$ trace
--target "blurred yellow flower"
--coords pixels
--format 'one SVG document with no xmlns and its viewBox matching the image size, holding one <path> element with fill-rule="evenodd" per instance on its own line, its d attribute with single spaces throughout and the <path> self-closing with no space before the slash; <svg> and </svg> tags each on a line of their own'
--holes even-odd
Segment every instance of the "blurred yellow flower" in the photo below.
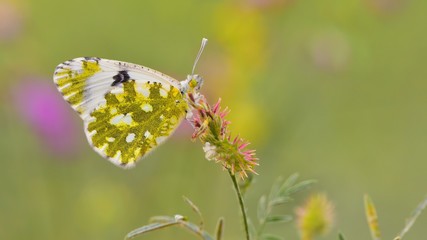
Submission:
<svg viewBox="0 0 427 240">
<path fill-rule="evenodd" d="M 309 197 L 307 201 L 304 206 L 300 207 L 296 210 L 297 218 L 297 226 L 300 233 L 301 240 L 312 240 L 316 236 L 328 233 L 331 228 L 333 224 L 334 216 L 334 208 L 331 202 L 327 198 L 325 194 L 317 194 Z"/>
<path fill-rule="evenodd" d="M 261 141 L 266 134 L 265 123 L 265 115 L 251 94 L 254 81 L 266 81 L 266 78 L 260 78 L 267 64 L 269 50 L 267 41 L 268 33 L 267 23 L 262 12 L 247 2 L 224 2 L 215 9 L 213 20 L 215 34 L 222 51 L 220 56 L 222 64 L 226 70 L 226 74 L 219 76 L 221 79 L 221 95 L 229 102 L 229 106 L 234 109 L 238 109 L 240 113 L 235 115 L 233 121 L 243 123 L 245 123 L 233 126 L 233 131 L 249 133 L 248 137 Z M 230 99 L 234 99 L 234 102 L 228 101 Z M 236 89 L 238 89 L 238 93 L 236 95 Z M 238 120 L 236 116 L 240 116 Z"/>
</svg>

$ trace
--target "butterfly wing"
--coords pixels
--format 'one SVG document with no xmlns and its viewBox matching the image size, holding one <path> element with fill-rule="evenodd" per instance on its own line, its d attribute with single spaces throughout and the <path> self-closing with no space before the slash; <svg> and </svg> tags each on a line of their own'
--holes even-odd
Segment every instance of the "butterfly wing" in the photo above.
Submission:
<svg viewBox="0 0 427 240">
<path fill-rule="evenodd" d="M 80 115 L 84 121 L 85 131 L 88 141 L 99 154 L 117 165 L 124 167 L 133 167 L 136 161 L 144 156 L 168 137 L 176 128 L 184 117 L 188 106 L 181 93 L 179 82 L 168 76 L 154 70 L 134 64 L 97 58 L 78 58 L 59 64 L 54 73 L 54 81 L 62 95 Z"/>
</svg>

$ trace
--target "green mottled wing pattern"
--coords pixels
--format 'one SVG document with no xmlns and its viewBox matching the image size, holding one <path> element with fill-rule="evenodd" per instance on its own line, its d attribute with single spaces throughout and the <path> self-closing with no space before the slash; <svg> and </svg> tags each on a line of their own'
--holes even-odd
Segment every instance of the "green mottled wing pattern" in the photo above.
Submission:
<svg viewBox="0 0 427 240">
<path fill-rule="evenodd" d="M 115 164 L 122 167 L 133 167 L 136 161 L 145 156 L 153 149 L 165 140 L 176 128 L 184 117 L 188 109 L 188 105 L 181 93 L 179 82 L 157 71 L 138 65 L 110 60 L 95 58 L 78 58 L 59 64 L 54 73 L 54 81 L 63 96 L 80 115 L 84 121 L 85 131 L 88 140 L 95 151 Z"/>
</svg>

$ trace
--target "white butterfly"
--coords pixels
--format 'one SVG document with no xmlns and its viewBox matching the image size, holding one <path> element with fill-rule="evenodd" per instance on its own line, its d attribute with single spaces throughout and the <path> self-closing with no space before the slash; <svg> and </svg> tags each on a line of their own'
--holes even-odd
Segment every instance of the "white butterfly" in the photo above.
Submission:
<svg viewBox="0 0 427 240">
<path fill-rule="evenodd" d="M 93 57 L 76 58 L 60 64 L 56 67 L 54 74 L 54 81 L 59 91 L 67 102 L 78 112 L 84 122 L 84 128 L 88 141 L 95 151 L 115 164 L 126 168 L 134 166 L 136 161 L 144 156 L 170 136 L 191 109 L 187 101 L 189 92 L 196 95 L 203 82 L 202 78 L 194 74 L 196 64 L 208 40 L 203 38 L 202 44 L 194 64 L 192 74 L 188 76 L 186 80 L 180 82 L 158 71 L 142 66 L 130 63 Z"/>
</svg>

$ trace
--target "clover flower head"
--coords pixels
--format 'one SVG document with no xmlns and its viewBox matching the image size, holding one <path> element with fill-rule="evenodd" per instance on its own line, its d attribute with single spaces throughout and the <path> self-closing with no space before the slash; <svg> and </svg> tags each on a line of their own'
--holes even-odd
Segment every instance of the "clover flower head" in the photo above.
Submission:
<svg viewBox="0 0 427 240">
<path fill-rule="evenodd" d="M 238 135 L 237 137 L 232 138 L 228 128 L 230 122 L 225 118 L 230 112 L 228 108 L 222 109 L 220 105 L 222 99 L 219 99 L 217 103 L 212 106 L 208 105 L 204 96 L 198 93 L 197 95 L 190 93 L 188 97 L 190 106 L 193 108 L 195 113 L 188 119 L 194 128 L 193 139 L 199 139 L 204 144 L 203 149 L 205 153 L 205 158 L 210 161 L 212 160 L 222 165 L 225 170 L 230 170 L 232 174 L 237 174 L 242 178 L 248 177 L 248 171 L 256 174 L 254 167 L 258 165 L 258 159 L 256 156 L 256 151 L 247 149 L 249 143 Z"/>
</svg>

